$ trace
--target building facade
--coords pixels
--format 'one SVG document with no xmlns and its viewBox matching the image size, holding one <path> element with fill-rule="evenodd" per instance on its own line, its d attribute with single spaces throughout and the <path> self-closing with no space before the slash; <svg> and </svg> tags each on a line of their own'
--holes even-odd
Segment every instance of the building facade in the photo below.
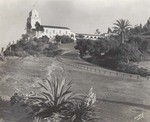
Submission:
<svg viewBox="0 0 150 122">
<path fill-rule="evenodd" d="M 26 31 L 30 38 L 34 38 L 35 37 L 39 38 L 43 36 L 47 36 L 51 41 L 54 40 L 56 35 L 62 36 L 63 35 L 69 36 L 70 37 L 75 40 L 76 40 L 75 35 L 76 34 L 72 32 L 69 28 L 65 27 L 56 26 L 42 25 L 41 20 L 41 19 L 38 12 L 36 12 L 38 11 L 34 9 L 30 11 L 29 16 L 27 19 L 26 30 Z"/>
<path fill-rule="evenodd" d="M 76 38 L 79 39 L 85 39 L 96 40 L 100 38 L 102 38 L 104 37 L 98 34 L 84 34 L 76 33 Z"/>
</svg>

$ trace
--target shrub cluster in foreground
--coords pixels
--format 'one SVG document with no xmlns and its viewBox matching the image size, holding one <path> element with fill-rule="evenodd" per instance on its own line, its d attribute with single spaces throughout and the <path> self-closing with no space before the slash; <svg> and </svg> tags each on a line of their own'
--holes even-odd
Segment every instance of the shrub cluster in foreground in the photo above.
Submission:
<svg viewBox="0 0 150 122">
<path fill-rule="evenodd" d="M 4 52 L 4 55 L 7 56 L 14 56 L 23 57 L 31 55 L 34 56 L 46 56 L 51 57 L 56 55 L 60 53 L 62 51 L 58 50 L 58 45 L 55 43 L 53 43 L 49 42 L 49 38 L 45 36 L 42 37 L 38 39 L 36 38 L 28 40 L 28 39 L 23 38 L 21 39 L 15 44 L 10 45 Z"/>
<path fill-rule="evenodd" d="M 63 77 L 61 78 L 55 78 L 52 80 L 46 79 L 43 83 L 39 83 L 40 93 L 35 95 L 30 95 L 26 98 L 18 95 L 19 94 L 15 94 L 11 99 L 11 104 L 14 105 L 23 105 L 31 108 L 30 112 L 28 112 L 33 121 L 38 122 L 42 121 L 51 122 L 93 122 L 97 121 L 96 114 L 95 101 L 96 103 L 96 95 L 97 94 L 93 93 L 93 89 L 91 88 L 88 95 L 78 95 L 72 92 L 70 89 L 72 85 L 70 81 L 67 83 L 65 79 Z"/>
</svg>

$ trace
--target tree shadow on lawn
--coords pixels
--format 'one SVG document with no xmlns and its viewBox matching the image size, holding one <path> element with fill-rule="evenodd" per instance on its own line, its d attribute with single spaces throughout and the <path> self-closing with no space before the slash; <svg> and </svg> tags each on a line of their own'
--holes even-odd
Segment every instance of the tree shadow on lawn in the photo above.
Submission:
<svg viewBox="0 0 150 122">
<path fill-rule="evenodd" d="M 29 112 L 30 111 L 29 108 L 24 107 L 26 106 L 21 106 L 15 105 L 17 106 L 11 106 L 10 101 L 2 100 L 0 97 L 0 122 L 32 122 L 31 119 Z"/>
</svg>

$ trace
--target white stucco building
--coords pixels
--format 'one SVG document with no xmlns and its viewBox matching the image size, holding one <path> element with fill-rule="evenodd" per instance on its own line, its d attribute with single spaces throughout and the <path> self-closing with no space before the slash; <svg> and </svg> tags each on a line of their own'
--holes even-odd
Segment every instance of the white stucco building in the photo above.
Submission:
<svg viewBox="0 0 150 122">
<path fill-rule="evenodd" d="M 79 39 L 85 39 L 96 40 L 100 38 L 102 38 L 104 37 L 98 34 L 84 34 L 76 33 L 76 38 Z"/>
<path fill-rule="evenodd" d="M 40 38 L 38 37 L 46 36 L 52 40 L 54 39 L 56 35 L 61 35 L 59 36 L 66 35 L 74 39 L 75 41 L 75 33 L 72 32 L 69 28 L 65 27 L 56 26 L 42 25 L 40 16 L 39 15 L 39 14 L 36 9 L 32 9 L 29 14 L 29 17 L 27 19 L 27 23 L 26 27 L 27 33 L 31 38 L 35 37 Z M 37 31 L 37 28 L 37 22 L 39 26 Z"/>
</svg>

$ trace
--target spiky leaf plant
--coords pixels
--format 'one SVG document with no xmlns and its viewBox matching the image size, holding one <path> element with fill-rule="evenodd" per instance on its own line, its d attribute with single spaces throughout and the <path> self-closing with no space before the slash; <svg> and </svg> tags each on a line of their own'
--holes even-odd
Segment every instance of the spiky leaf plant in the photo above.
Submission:
<svg viewBox="0 0 150 122">
<path fill-rule="evenodd" d="M 55 114 L 55 113 L 59 113 L 60 114 L 65 112 L 73 103 L 70 100 L 74 98 L 74 94 L 71 90 L 70 92 L 71 85 L 72 86 L 71 82 L 67 83 L 65 78 L 63 78 L 63 77 L 59 79 L 59 78 L 54 77 L 52 80 L 46 79 L 46 82 L 44 83 L 39 83 L 39 84 L 42 88 L 40 94 L 40 95 L 33 96 L 28 99 L 33 100 L 34 106 L 38 107 L 38 111 L 35 112 L 34 116 L 37 116 L 41 118 L 46 118 L 51 116 Z"/>
<path fill-rule="evenodd" d="M 93 93 L 93 88 L 91 88 L 88 95 L 81 98 L 80 100 L 76 101 L 74 108 L 74 112 L 71 120 L 73 122 L 93 122 L 97 121 L 96 112 L 95 104 L 96 100 L 96 95 L 97 94 Z"/>
</svg>

